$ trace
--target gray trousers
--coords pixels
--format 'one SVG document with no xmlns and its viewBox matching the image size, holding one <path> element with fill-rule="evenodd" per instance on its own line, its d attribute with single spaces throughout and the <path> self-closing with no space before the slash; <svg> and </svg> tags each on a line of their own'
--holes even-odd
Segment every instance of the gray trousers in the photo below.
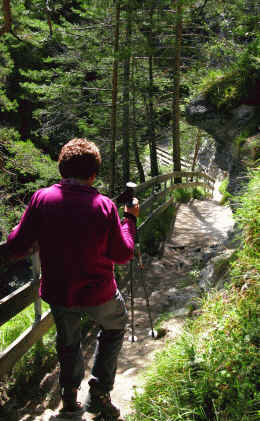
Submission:
<svg viewBox="0 0 260 421">
<path fill-rule="evenodd" d="M 81 347 L 81 331 L 80 326 L 81 316 L 85 313 L 101 327 L 97 337 L 97 343 L 94 356 L 94 363 L 91 373 L 95 380 L 99 389 L 105 392 L 112 390 L 116 372 L 118 355 L 121 349 L 127 321 L 127 315 L 125 303 L 118 289 L 115 295 L 110 301 L 98 306 L 84 307 L 71 307 L 51 306 L 51 310 L 55 321 L 57 332 L 56 343 L 57 353 L 60 364 L 60 370 L 59 381 L 60 387 L 67 391 L 73 388 L 78 388 L 84 376 L 84 364 Z"/>
</svg>

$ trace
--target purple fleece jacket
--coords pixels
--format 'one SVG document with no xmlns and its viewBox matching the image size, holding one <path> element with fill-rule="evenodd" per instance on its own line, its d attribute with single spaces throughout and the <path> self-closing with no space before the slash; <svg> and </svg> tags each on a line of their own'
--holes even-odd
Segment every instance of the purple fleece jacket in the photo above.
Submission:
<svg viewBox="0 0 260 421">
<path fill-rule="evenodd" d="M 114 263 L 123 264 L 130 260 L 133 256 L 136 229 L 134 220 L 130 218 L 125 218 L 122 225 L 115 205 L 109 198 L 101 194 L 92 187 L 63 180 L 59 183 L 39 190 L 34 193 L 18 225 L 10 234 L 7 241 L 10 252 L 17 257 L 23 256 L 36 240 L 39 244 L 42 273 L 39 293 L 43 300 L 53 305 L 72 306 L 93 306 L 101 304 L 111 299 L 115 294 L 117 287 L 114 275 Z"/>
</svg>

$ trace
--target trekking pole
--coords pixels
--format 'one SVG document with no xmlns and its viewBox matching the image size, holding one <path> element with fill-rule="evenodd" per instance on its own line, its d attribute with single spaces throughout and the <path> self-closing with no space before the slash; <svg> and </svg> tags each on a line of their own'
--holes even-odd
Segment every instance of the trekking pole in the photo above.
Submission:
<svg viewBox="0 0 260 421">
<path fill-rule="evenodd" d="M 134 283 L 133 276 L 133 258 L 130 263 L 130 288 L 131 306 L 131 336 L 129 337 L 129 341 L 130 339 L 132 343 L 136 341 L 137 341 L 137 337 L 133 334 L 135 333 L 134 330 L 134 294 L 133 281 Z"/>
<path fill-rule="evenodd" d="M 134 191 L 137 186 L 135 183 L 131 182 L 127 182 L 125 191 L 117 196 L 115 200 L 118 206 L 123 204 L 127 206 L 128 207 L 132 207 L 133 205 Z M 134 289 L 133 285 L 134 281 L 133 276 L 133 266 L 134 264 L 133 259 L 130 262 L 130 272 L 129 270 L 130 278 L 130 287 L 131 309 L 131 336 L 128 337 L 129 341 L 133 342 L 137 341 L 134 330 Z"/>
<path fill-rule="evenodd" d="M 154 332 L 153 324 L 150 307 L 149 298 L 146 286 L 143 275 L 144 266 L 143 264 L 141 252 L 140 247 L 140 243 L 138 238 L 137 241 L 136 246 L 138 257 L 139 266 L 140 272 L 140 280 L 144 290 L 145 295 L 146 305 L 147 310 L 150 324 L 151 330 L 151 336 L 154 338 L 158 337 L 157 336 L 155 330 Z"/>
</svg>

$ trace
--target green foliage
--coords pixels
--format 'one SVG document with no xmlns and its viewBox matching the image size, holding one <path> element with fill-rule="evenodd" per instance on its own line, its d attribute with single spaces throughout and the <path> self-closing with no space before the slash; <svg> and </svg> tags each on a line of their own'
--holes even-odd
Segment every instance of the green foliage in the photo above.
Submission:
<svg viewBox="0 0 260 421">
<path fill-rule="evenodd" d="M 6 235 L 14 225 L 16 225 L 26 205 L 34 191 L 58 181 L 60 177 L 56 162 L 52 161 L 50 157 L 35 147 L 30 140 L 25 142 L 21 141 L 18 132 L 13 129 L 0 128 L 0 147 L 3 155 L 5 171 L 0 174 L 0 178 L 2 190 L 2 198 L 0 206 L 0 230 Z"/>
<path fill-rule="evenodd" d="M 260 169 L 259 168 L 251 172 L 251 179 L 248 186 L 248 190 L 240 199 L 240 204 L 235 215 L 238 226 L 243 230 L 243 248 L 239 254 L 239 260 L 234 264 L 233 271 L 234 278 L 237 279 L 238 284 L 245 282 L 253 282 L 259 280 L 260 260 L 260 181 Z"/>
<path fill-rule="evenodd" d="M 41 341 L 37 342 L 13 367 L 8 380 L 8 387 L 7 393 L 11 395 L 13 394 L 21 396 L 23 399 L 28 398 L 28 394 L 32 396 L 34 389 L 37 389 L 41 375 L 53 368 L 57 361 L 55 346 L 55 342 L 56 330 L 54 326 L 43 337 Z M 1 352 L 5 349 L 22 334 L 25 330 L 33 325 L 34 321 L 34 305 L 32 304 L 11 319 L 1 327 Z M 43 313 L 49 309 L 48 303 L 42 302 L 42 309 Z M 27 394 L 25 391 L 28 385 L 30 385 Z"/>
<path fill-rule="evenodd" d="M 28 328 L 34 323 L 34 305 L 32 304 L 11 319 L 1 327 L 1 333 L 0 352 L 4 351 L 12 342 L 16 340 L 21 333 Z M 42 302 L 42 308 L 43 312 L 48 311 L 49 307 L 46 303 Z"/>
<path fill-rule="evenodd" d="M 231 281 L 228 288 L 217 292 L 213 291 L 203 299 L 202 313 L 198 318 L 187 322 L 186 329 L 175 344 L 170 343 L 163 351 L 157 354 L 155 362 L 146 374 L 146 381 L 143 393 L 136 394 L 134 401 L 135 412 L 128 418 L 133 421 L 144 420 L 165 420 L 232 421 L 256 421 L 259 417 L 259 393 L 258 384 L 260 371 L 259 360 L 259 326 L 258 319 L 259 297 L 258 293 L 260 245 L 259 241 L 260 225 L 260 172 L 258 168 L 252 174 L 248 189 L 241 198 L 240 205 L 235 215 L 242 232 L 242 241 L 243 247 L 232 256 Z"/>
<path fill-rule="evenodd" d="M 219 187 L 219 191 L 222 195 L 222 197 L 220 203 L 222 205 L 226 204 L 232 196 L 227 190 L 227 188 L 229 183 L 229 179 L 228 177 L 224 179 Z"/>
<path fill-rule="evenodd" d="M 250 168 L 254 168 L 259 164 L 260 160 L 260 134 L 250 137 L 247 136 L 246 141 L 244 138 L 244 142 L 240 145 L 240 156 L 243 160 L 243 164 Z"/>
<path fill-rule="evenodd" d="M 19 1 L 12 5 L 13 28 L 16 35 L 6 34 L 0 42 L 0 52 L 3 57 L 0 75 L 0 102 L 9 112 L 6 121 L 21 131 L 23 141 L 29 137 L 33 143 L 47 151 L 56 159 L 60 147 L 71 137 L 80 136 L 92 138 L 101 144 L 106 154 L 110 153 L 111 122 L 112 74 L 114 56 L 113 47 L 114 2 L 101 0 L 93 2 L 82 0 L 74 2 L 50 2 L 51 28 L 47 19 L 45 0 Z M 172 87 L 175 40 L 172 35 L 176 17 L 170 12 L 172 5 L 168 0 L 161 0 L 156 2 L 131 2 L 132 16 L 132 46 L 125 45 L 127 9 L 126 4 L 122 3 L 118 62 L 119 60 L 117 141 L 120 145 L 122 134 L 122 122 L 123 62 L 128 54 L 138 58 L 131 69 L 130 100 L 133 101 L 133 88 L 135 88 L 136 136 L 140 151 L 150 141 L 147 127 L 147 111 L 149 88 L 149 66 L 147 57 L 151 52 L 153 56 L 153 86 L 154 130 L 157 142 L 164 138 L 167 126 L 167 138 L 171 137 L 170 128 L 172 116 Z M 181 87 L 181 103 L 187 102 L 192 94 L 199 90 L 201 76 L 208 75 L 206 85 L 208 89 L 217 75 L 212 69 L 218 68 L 217 72 L 223 74 L 236 62 L 242 74 L 248 66 L 259 68 L 259 50 L 257 38 L 259 33 L 256 0 L 246 4 L 241 0 L 236 0 L 230 4 L 217 1 L 205 2 L 204 6 L 187 1 L 181 3 L 184 7 L 183 63 Z M 222 83 L 219 96 L 212 87 L 212 98 L 217 107 L 235 103 L 241 86 L 240 82 L 231 83 L 233 75 L 230 82 Z M 181 120 L 182 147 L 181 154 L 185 155 L 191 152 L 194 136 L 193 129 Z M 136 171 L 134 159 L 131 163 L 131 177 Z M 117 153 L 120 159 L 123 149 L 118 148 Z M 122 168 L 117 169 L 120 176 Z"/>
<path fill-rule="evenodd" d="M 60 178 L 56 162 L 52 161 L 50 157 L 35 147 L 31 141 L 27 140 L 26 142 L 22 141 L 10 142 L 12 143 L 4 145 L 9 156 L 5 166 L 8 171 L 15 171 L 18 183 L 21 182 L 26 183 L 26 188 L 23 186 L 15 190 L 18 195 L 19 192 L 26 191 L 27 194 L 32 194 L 36 189 L 47 186 L 58 180 Z"/>
<path fill-rule="evenodd" d="M 184 203 L 188 203 L 191 198 L 192 198 L 192 194 L 191 189 L 188 189 L 181 188 L 174 190 L 174 196 L 176 201 L 179 202 Z"/>
<path fill-rule="evenodd" d="M 14 64 L 7 47 L 1 40 L 0 43 L 0 105 L 2 110 L 8 111 L 15 110 L 17 105 L 17 101 L 16 100 L 12 100 L 8 98 L 7 89 L 7 83 L 8 77 L 12 71 Z"/>
<path fill-rule="evenodd" d="M 7 392 L 8 396 L 17 398 L 21 402 L 25 402 L 39 396 L 39 388 L 40 382 L 45 374 L 53 369 L 57 363 L 57 359 L 55 345 L 56 330 L 54 325 L 41 340 L 33 345 L 30 349 L 15 365 L 12 370 L 8 379 Z"/>
<path fill-rule="evenodd" d="M 250 44 L 246 50 L 242 52 L 239 58 L 232 68 L 219 77 L 217 75 L 217 80 L 213 78 L 212 83 L 210 78 L 207 77 L 204 83 L 206 86 L 205 93 L 209 101 L 216 106 L 217 109 L 223 111 L 227 111 L 241 104 L 242 99 L 247 97 L 248 92 L 253 92 L 255 84 L 260 81 L 260 62 L 259 58 L 260 52 L 260 37 L 258 37 Z"/>
<path fill-rule="evenodd" d="M 163 213 L 154 218 L 149 222 L 145 226 L 142 230 L 142 233 L 140 237 L 140 241 L 142 252 L 145 252 L 150 255 L 156 255 L 159 251 L 163 241 L 165 241 L 169 233 L 170 228 L 172 224 L 172 221 L 175 216 L 175 210 L 174 206 L 169 206 Z"/>
<path fill-rule="evenodd" d="M 192 189 L 192 197 L 195 199 L 199 200 L 203 200 L 205 198 L 206 194 L 204 190 L 200 187 L 197 187 Z"/>
</svg>

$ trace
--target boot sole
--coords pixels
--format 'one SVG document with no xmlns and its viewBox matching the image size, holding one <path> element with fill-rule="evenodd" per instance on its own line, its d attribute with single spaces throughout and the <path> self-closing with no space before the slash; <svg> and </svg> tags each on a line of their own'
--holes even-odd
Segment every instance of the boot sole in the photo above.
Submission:
<svg viewBox="0 0 260 421">
<path fill-rule="evenodd" d="M 85 411 L 95 415 L 97 416 L 101 415 L 106 418 L 107 417 L 109 417 L 113 419 L 118 419 L 120 416 L 120 410 L 118 413 L 114 413 L 108 412 L 105 410 L 99 407 L 93 405 L 91 406 L 85 406 Z"/>
</svg>

